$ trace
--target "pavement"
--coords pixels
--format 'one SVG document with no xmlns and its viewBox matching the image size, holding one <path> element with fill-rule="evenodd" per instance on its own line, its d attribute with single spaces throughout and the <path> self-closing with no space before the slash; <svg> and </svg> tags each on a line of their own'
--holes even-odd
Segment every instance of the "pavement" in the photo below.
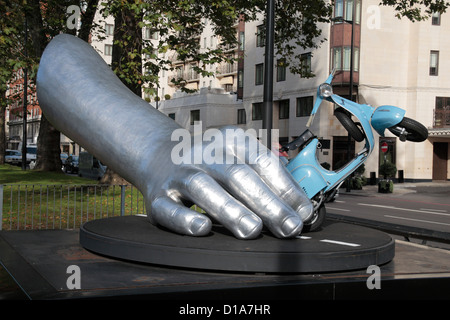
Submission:
<svg viewBox="0 0 450 320">
<path fill-rule="evenodd" d="M 339 191 L 340 200 L 346 197 L 358 196 L 365 197 L 390 198 L 402 201 L 425 202 L 447 206 L 445 208 L 450 205 L 450 181 L 432 181 L 430 182 L 416 182 L 394 183 L 394 189 L 393 193 L 378 193 L 378 185 L 364 185 L 362 190 L 352 190 L 348 193 L 345 188 L 341 188 Z M 450 252 L 450 243 L 430 241 L 424 241 L 420 239 L 416 239 L 410 238 L 409 241 L 425 244 L 429 247 L 444 249 Z M 392 235 L 396 239 L 403 239 L 403 237 L 398 235 Z"/>
</svg>

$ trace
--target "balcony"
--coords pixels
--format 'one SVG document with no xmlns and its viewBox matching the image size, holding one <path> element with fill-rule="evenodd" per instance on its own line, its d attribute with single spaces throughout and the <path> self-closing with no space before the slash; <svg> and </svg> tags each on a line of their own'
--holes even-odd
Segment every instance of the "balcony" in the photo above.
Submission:
<svg viewBox="0 0 450 320">
<path fill-rule="evenodd" d="M 218 78 L 223 77 L 230 75 L 237 74 L 238 69 L 238 65 L 237 62 L 232 64 L 230 63 L 224 63 L 218 66 L 217 71 L 218 72 L 217 76 Z"/>
<path fill-rule="evenodd" d="M 175 79 L 175 81 L 179 81 L 182 80 L 187 83 L 191 82 L 200 81 L 200 77 L 198 72 L 197 72 L 193 69 L 189 69 L 189 70 L 181 72 L 179 71 L 174 73 L 168 77 L 168 83 L 171 87 L 172 86 L 176 85 L 172 82 L 172 79 Z"/>
<path fill-rule="evenodd" d="M 428 128 L 429 136 L 436 138 L 450 138 L 450 105 L 442 108 L 434 109 L 433 114 L 434 118 L 433 119 L 433 126 Z"/>
<path fill-rule="evenodd" d="M 446 128 L 450 129 L 450 107 L 447 107 L 443 109 L 435 109 L 434 111 L 434 115 L 433 128 Z"/>
</svg>

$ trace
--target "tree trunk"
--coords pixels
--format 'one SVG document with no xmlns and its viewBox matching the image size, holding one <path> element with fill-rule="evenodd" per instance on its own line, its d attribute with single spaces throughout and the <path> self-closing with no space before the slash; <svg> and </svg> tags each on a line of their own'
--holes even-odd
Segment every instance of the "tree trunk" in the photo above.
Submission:
<svg viewBox="0 0 450 320">
<path fill-rule="evenodd" d="M 78 33 L 78 37 L 83 40 L 89 43 L 91 31 L 95 15 L 98 5 L 99 0 L 90 0 L 87 2 L 87 6 L 86 11 L 82 14 L 81 21 L 81 27 Z"/>
<path fill-rule="evenodd" d="M 42 114 L 40 123 L 38 140 L 37 141 L 37 156 L 35 169 L 45 171 L 61 171 L 62 165 L 60 157 L 60 133 L 49 123 L 44 114 Z M 48 42 L 45 32 L 41 10 L 41 5 L 39 0 L 31 0 L 28 4 L 25 14 L 28 21 L 29 31 L 34 53 L 34 57 L 41 57 L 44 50 Z"/>
<path fill-rule="evenodd" d="M 141 55 L 142 49 L 142 28 L 139 27 L 139 23 L 142 19 L 141 15 L 137 15 L 135 12 L 128 9 L 125 6 L 115 14 L 115 25 L 111 66 L 113 70 L 127 87 L 138 96 L 142 96 L 142 87 L 139 79 L 142 74 L 142 59 Z M 122 69 L 129 69 L 130 71 L 123 73 Z M 130 57 L 130 53 L 138 53 L 136 54 Z"/>
<path fill-rule="evenodd" d="M 41 120 L 38 139 L 38 151 L 36 165 L 35 169 L 45 171 L 61 171 L 62 165 L 60 157 L 61 150 L 60 145 L 60 132 L 55 129 L 48 121 L 43 113 Z M 30 2 L 30 9 L 27 15 L 30 25 L 30 31 L 36 58 L 41 56 L 48 42 L 44 30 L 42 19 L 40 0 L 34 0 Z M 99 0 L 89 0 L 86 10 L 81 17 L 81 28 L 79 32 L 79 37 L 88 42 L 92 26 L 93 21 Z"/>
<path fill-rule="evenodd" d="M 61 151 L 60 148 L 60 132 L 53 127 L 48 121 L 44 115 L 42 115 L 40 123 L 39 134 L 37 142 L 37 150 L 38 150 L 35 169 L 43 171 L 55 171 L 57 172 L 62 170 L 62 164 L 60 156 Z"/>
<path fill-rule="evenodd" d="M 6 97 L 6 93 L 4 90 L 0 90 L 0 142 L 0 165 L 4 164 L 5 162 L 6 141 L 5 122 Z"/>
</svg>

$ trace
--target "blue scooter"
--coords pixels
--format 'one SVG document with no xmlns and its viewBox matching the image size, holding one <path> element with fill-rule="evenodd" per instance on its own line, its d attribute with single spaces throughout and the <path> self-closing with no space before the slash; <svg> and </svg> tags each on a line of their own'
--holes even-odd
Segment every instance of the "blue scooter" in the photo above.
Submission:
<svg viewBox="0 0 450 320">
<path fill-rule="evenodd" d="M 334 200 L 342 183 L 360 166 L 364 163 L 374 149 L 375 143 L 372 127 L 383 138 L 386 128 L 403 141 L 422 142 L 428 138 L 428 130 L 423 125 L 412 119 L 405 117 L 405 110 L 392 106 L 387 105 L 376 108 L 366 104 L 359 104 L 334 94 L 331 83 L 335 73 L 334 69 L 325 82 L 318 87 L 316 100 L 306 127 L 309 128 L 323 100 L 336 104 L 334 114 L 355 141 L 360 142 L 365 140 L 364 147 L 343 167 L 335 171 L 331 171 L 322 167 L 316 158 L 316 151 L 320 146 L 319 140 L 308 128 L 293 141 L 281 147 L 280 151 L 294 150 L 300 148 L 298 155 L 286 164 L 287 168 L 314 204 L 314 214 L 310 220 L 304 222 L 304 232 L 313 231 L 318 229 L 324 221 L 326 214 L 325 203 Z M 356 118 L 356 122 L 352 120 L 352 116 Z"/>
</svg>

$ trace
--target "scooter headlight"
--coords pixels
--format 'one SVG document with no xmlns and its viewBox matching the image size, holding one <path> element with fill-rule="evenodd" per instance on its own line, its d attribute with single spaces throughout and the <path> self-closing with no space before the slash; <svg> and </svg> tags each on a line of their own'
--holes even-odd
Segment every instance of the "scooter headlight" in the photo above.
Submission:
<svg viewBox="0 0 450 320">
<path fill-rule="evenodd" d="M 324 83 L 319 86 L 319 92 L 321 96 L 326 98 L 330 97 L 333 93 L 333 90 L 331 85 L 327 83 Z"/>
</svg>

